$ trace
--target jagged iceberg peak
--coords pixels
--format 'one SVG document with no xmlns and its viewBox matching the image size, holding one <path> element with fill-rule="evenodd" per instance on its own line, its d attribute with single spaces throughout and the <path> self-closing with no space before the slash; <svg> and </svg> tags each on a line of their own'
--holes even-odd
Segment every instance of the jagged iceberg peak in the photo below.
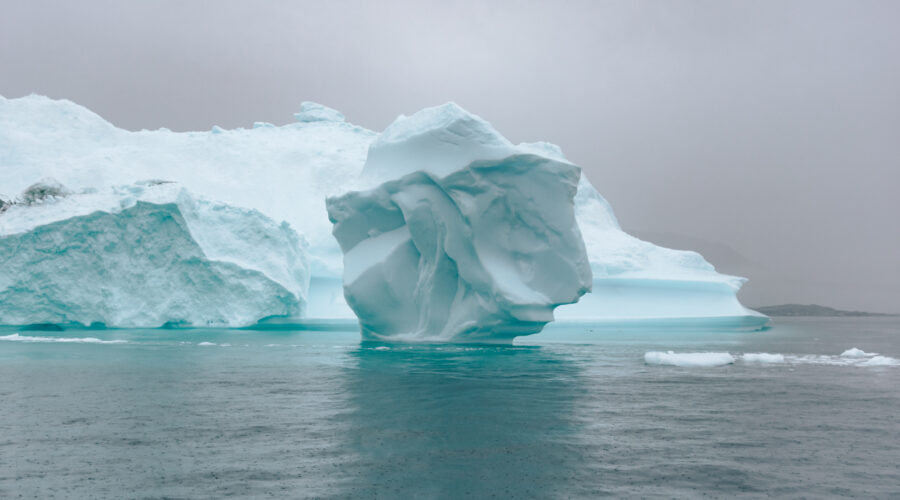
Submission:
<svg viewBox="0 0 900 500">
<path fill-rule="evenodd" d="M 345 122 L 345 116 L 340 112 L 321 104 L 309 101 L 304 101 L 301 105 L 300 111 L 294 114 L 295 119 L 299 122 L 307 123 L 312 122 Z"/>
<path fill-rule="evenodd" d="M 451 102 L 443 105 L 424 109 L 410 116 L 401 115 L 376 138 L 370 146 L 363 172 L 364 177 L 374 183 L 420 170 L 440 175 L 447 175 L 478 159 L 498 159 L 514 153 L 514 145 L 499 133 L 490 123 Z"/>
<path fill-rule="evenodd" d="M 171 182 L 147 181 L 129 185 L 71 192 L 64 197 L 50 196 L 35 204 L 17 200 L 0 215 L 0 280 L 0 324 L 57 323 L 101 323 L 111 326 L 134 327 L 157 327 L 168 323 L 201 326 L 245 326 L 269 316 L 302 316 L 308 297 L 309 268 L 305 242 L 287 223 L 279 224 L 258 212 L 204 199 Z"/>
</svg>

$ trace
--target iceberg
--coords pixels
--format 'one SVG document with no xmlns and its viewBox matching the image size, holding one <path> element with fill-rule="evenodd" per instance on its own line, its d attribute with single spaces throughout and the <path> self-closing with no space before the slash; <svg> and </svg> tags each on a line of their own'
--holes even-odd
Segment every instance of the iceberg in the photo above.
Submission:
<svg viewBox="0 0 900 500">
<path fill-rule="evenodd" d="M 32 185 L 0 217 L 0 320 L 0 324 L 18 325 L 40 323 L 141 327 L 173 325 L 245 327 L 269 316 L 300 316 L 305 310 L 309 271 L 304 241 L 286 223 L 278 224 L 261 213 L 199 198 L 176 184 L 156 181 L 75 193 L 55 181 L 48 180 Z"/>
<path fill-rule="evenodd" d="M 573 303 L 591 288 L 591 274 L 580 232 L 574 219 L 573 202 L 581 169 L 570 164 L 526 154 L 486 161 L 475 161 L 464 168 L 444 175 L 419 170 L 368 191 L 350 193 L 327 201 L 328 212 L 334 225 L 333 231 L 344 252 L 344 291 L 348 302 L 359 318 L 363 337 L 372 340 L 509 342 L 516 336 L 537 333 L 553 318 L 553 309 L 560 304 Z M 408 158 L 400 151 L 400 159 Z"/>
<path fill-rule="evenodd" d="M 343 254 L 332 233 L 324 199 L 376 187 L 420 170 L 440 178 L 465 168 L 475 161 L 495 161 L 518 155 L 531 155 L 560 163 L 569 163 L 558 147 L 545 142 L 512 144 L 486 121 L 453 104 L 429 108 L 411 116 L 402 116 L 381 134 L 348 123 L 340 112 L 315 103 L 303 103 L 290 124 L 278 126 L 258 122 L 255 127 L 174 133 L 166 129 L 133 131 L 120 129 L 76 103 L 33 95 L 16 99 L 0 98 L 0 193 L 0 220 L 10 208 L 10 193 L 20 193 L 41 178 L 54 178 L 72 192 L 132 184 L 141 178 L 175 181 L 192 193 L 237 206 L 255 209 L 272 220 L 284 220 L 307 241 L 309 289 L 305 298 L 307 318 L 354 318 L 343 296 Z M 554 314 L 558 320 L 604 322 L 620 326 L 629 322 L 689 326 L 701 325 L 761 327 L 769 318 L 743 307 L 736 296 L 745 279 L 721 274 L 696 252 L 667 249 L 633 237 L 622 230 L 611 207 L 583 174 L 574 199 L 575 218 L 580 228 L 593 277 L 591 290 L 576 303 L 557 307 Z"/>
<path fill-rule="evenodd" d="M 560 306 L 556 315 L 558 319 L 582 321 L 607 321 L 617 325 L 629 322 L 644 324 L 676 324 L 681 327 L 696 327 L 700 326 L 757 328 L 765 324 L 769 318 L 742 306 L 736 296 L 746 279 L 721 274 L 698 253 L 660 247 L 631 236 L 621 229 L 610 205 L 583 175 L 579 181 L 575 204 L 575 215 L 583 237 L 593 276 L 592 291 L 575 304 Z M 361 175 L 363 182 L 376 183 L 421 169 L 436 175 L 446 175 L 477 160 L 497 160 L 508 156 L 529 154 L 563 163 L 569 163 L 557 146 L 545 142 L 513 144 L 487 122 L 453 103 L 428 108 L 408 117 L 402 115 L 373 141 Z"/>
</svg>

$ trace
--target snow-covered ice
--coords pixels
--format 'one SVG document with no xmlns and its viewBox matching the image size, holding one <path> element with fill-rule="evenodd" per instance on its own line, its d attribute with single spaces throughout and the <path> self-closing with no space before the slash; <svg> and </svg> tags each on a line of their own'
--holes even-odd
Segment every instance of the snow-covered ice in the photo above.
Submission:
<svg viewBox="0 0 900 500">
<path fill-rule="evenodd" d="M 309 243 L 310 271 L 314 285 L 326 287 L 326 297 L 318 301 L 332 305 L 328 317 L 353 317 L 340 295 L 341 253 L 330 232 L 331 228 L 325 209 L 325 198 L 353 188 L 375 133 L 344 121 L 338 112 L 314 103 L 303 103 L 294 123 L 281 126 L 262 126 L 229 130 L 216 127 L 209 131 L 175 132 L 166 129 L 131 131 L 118 128 L 89 110 L 69 101 L 32 95 L 15 99 L 0 98 L 0 192 L 11 198 L 42 178 L 54 178 L 72 191 L 130 184 L 145 179 L 176 181 L 193 193 L 239 207 L 255 209 L 276 221 L 286 221 Z"/>
</svg>

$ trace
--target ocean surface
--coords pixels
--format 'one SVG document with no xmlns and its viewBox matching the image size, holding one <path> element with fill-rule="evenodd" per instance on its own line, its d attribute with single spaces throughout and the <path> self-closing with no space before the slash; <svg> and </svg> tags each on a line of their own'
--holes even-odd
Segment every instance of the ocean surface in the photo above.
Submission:
<svg viewBox="0 0 900 500">
<path fill-rule="evenodd" d="M 363 344 L 353 327 L 328 331 L 159 330 L 70 330 L 55 332 L 0 328 L 0 498 L 484 498 L 711 497 L 900 498 L 900 318 L 777 319 L 771 329 L 755 332 L 652 331 L 603 329 L 585 324 L 553 324 L 541 335 L 517 339 L 514 347 Z"/>
</svg>

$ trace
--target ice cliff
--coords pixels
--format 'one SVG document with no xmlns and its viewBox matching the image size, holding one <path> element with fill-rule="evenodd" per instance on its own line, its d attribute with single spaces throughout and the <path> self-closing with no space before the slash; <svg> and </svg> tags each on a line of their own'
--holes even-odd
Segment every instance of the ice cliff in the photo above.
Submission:
<svg viewBox="0 0 900 500">
<path fill-rule="evenodd" d="M 371 189 L 423 169 L 436 179 L 463 169 L 475 160 L 494 161 L 516 155 L 531 155 L 564 164 L 568 163 L 558 148 L 548 143 L 512 144 L 485 121 L 453 105 L 441 106 L 397 119 L 405 126 L 390 126 L 382 135 L 348 123 L 339 112 L 315 103 L 303 103 L 290 124 L 279 126 L 261 122 L 245 129 L 174 132 L 164 129 L 132 132 L 115 127 L 87 109 L 70 102 L 33 95 L 17 99 L 0 99 L 0 199 L 8 201 L 43 177 L 53 177 L 74 194 L 91 188 L 101 192 L 142 179 L 173 180 L 197 195 L 256 210 L 275 221 L 285 221 L 308 241 L 309 291 L 304 298 L 302 285 L 296 293 L 298 305 L 306 300 L 308 317 L 354 317 L 343 298 L 341 277 L 343 270 L 341 249 L 333 238 L 324 200 L 351 191 Z M 744 279 L 720 274 L 697 253 L 662 248 L 623 233 L 608 203 L 582 174 L 573 206 L 593 275 L 593 290 L 576 304 L 559 306 L 555 312 L 557 319 L 596 320 L 722 321 L 731 324 L 759 325 L 766 318 L 742 307 L 735 296 Z M 0 204 L 0 220 L 18 207 Z M 260 257 L 262 252 L 250 250 L 246 262 Z"/>
<path fill-rule="evenodd" d="M 136 327 L 175 325 L 212 326 L 245 326 L 269 316 L 299 316 L 304 312 L 309 275 L 304 243 L 287 224 L 277 224 L 261 213 L 201 199 L 175 184 L 155 181 L 76 193 L 53 181 L 45 181 L 32 185 L 0 217 L 0 324 L 50 323 Z"/>
</svg>

